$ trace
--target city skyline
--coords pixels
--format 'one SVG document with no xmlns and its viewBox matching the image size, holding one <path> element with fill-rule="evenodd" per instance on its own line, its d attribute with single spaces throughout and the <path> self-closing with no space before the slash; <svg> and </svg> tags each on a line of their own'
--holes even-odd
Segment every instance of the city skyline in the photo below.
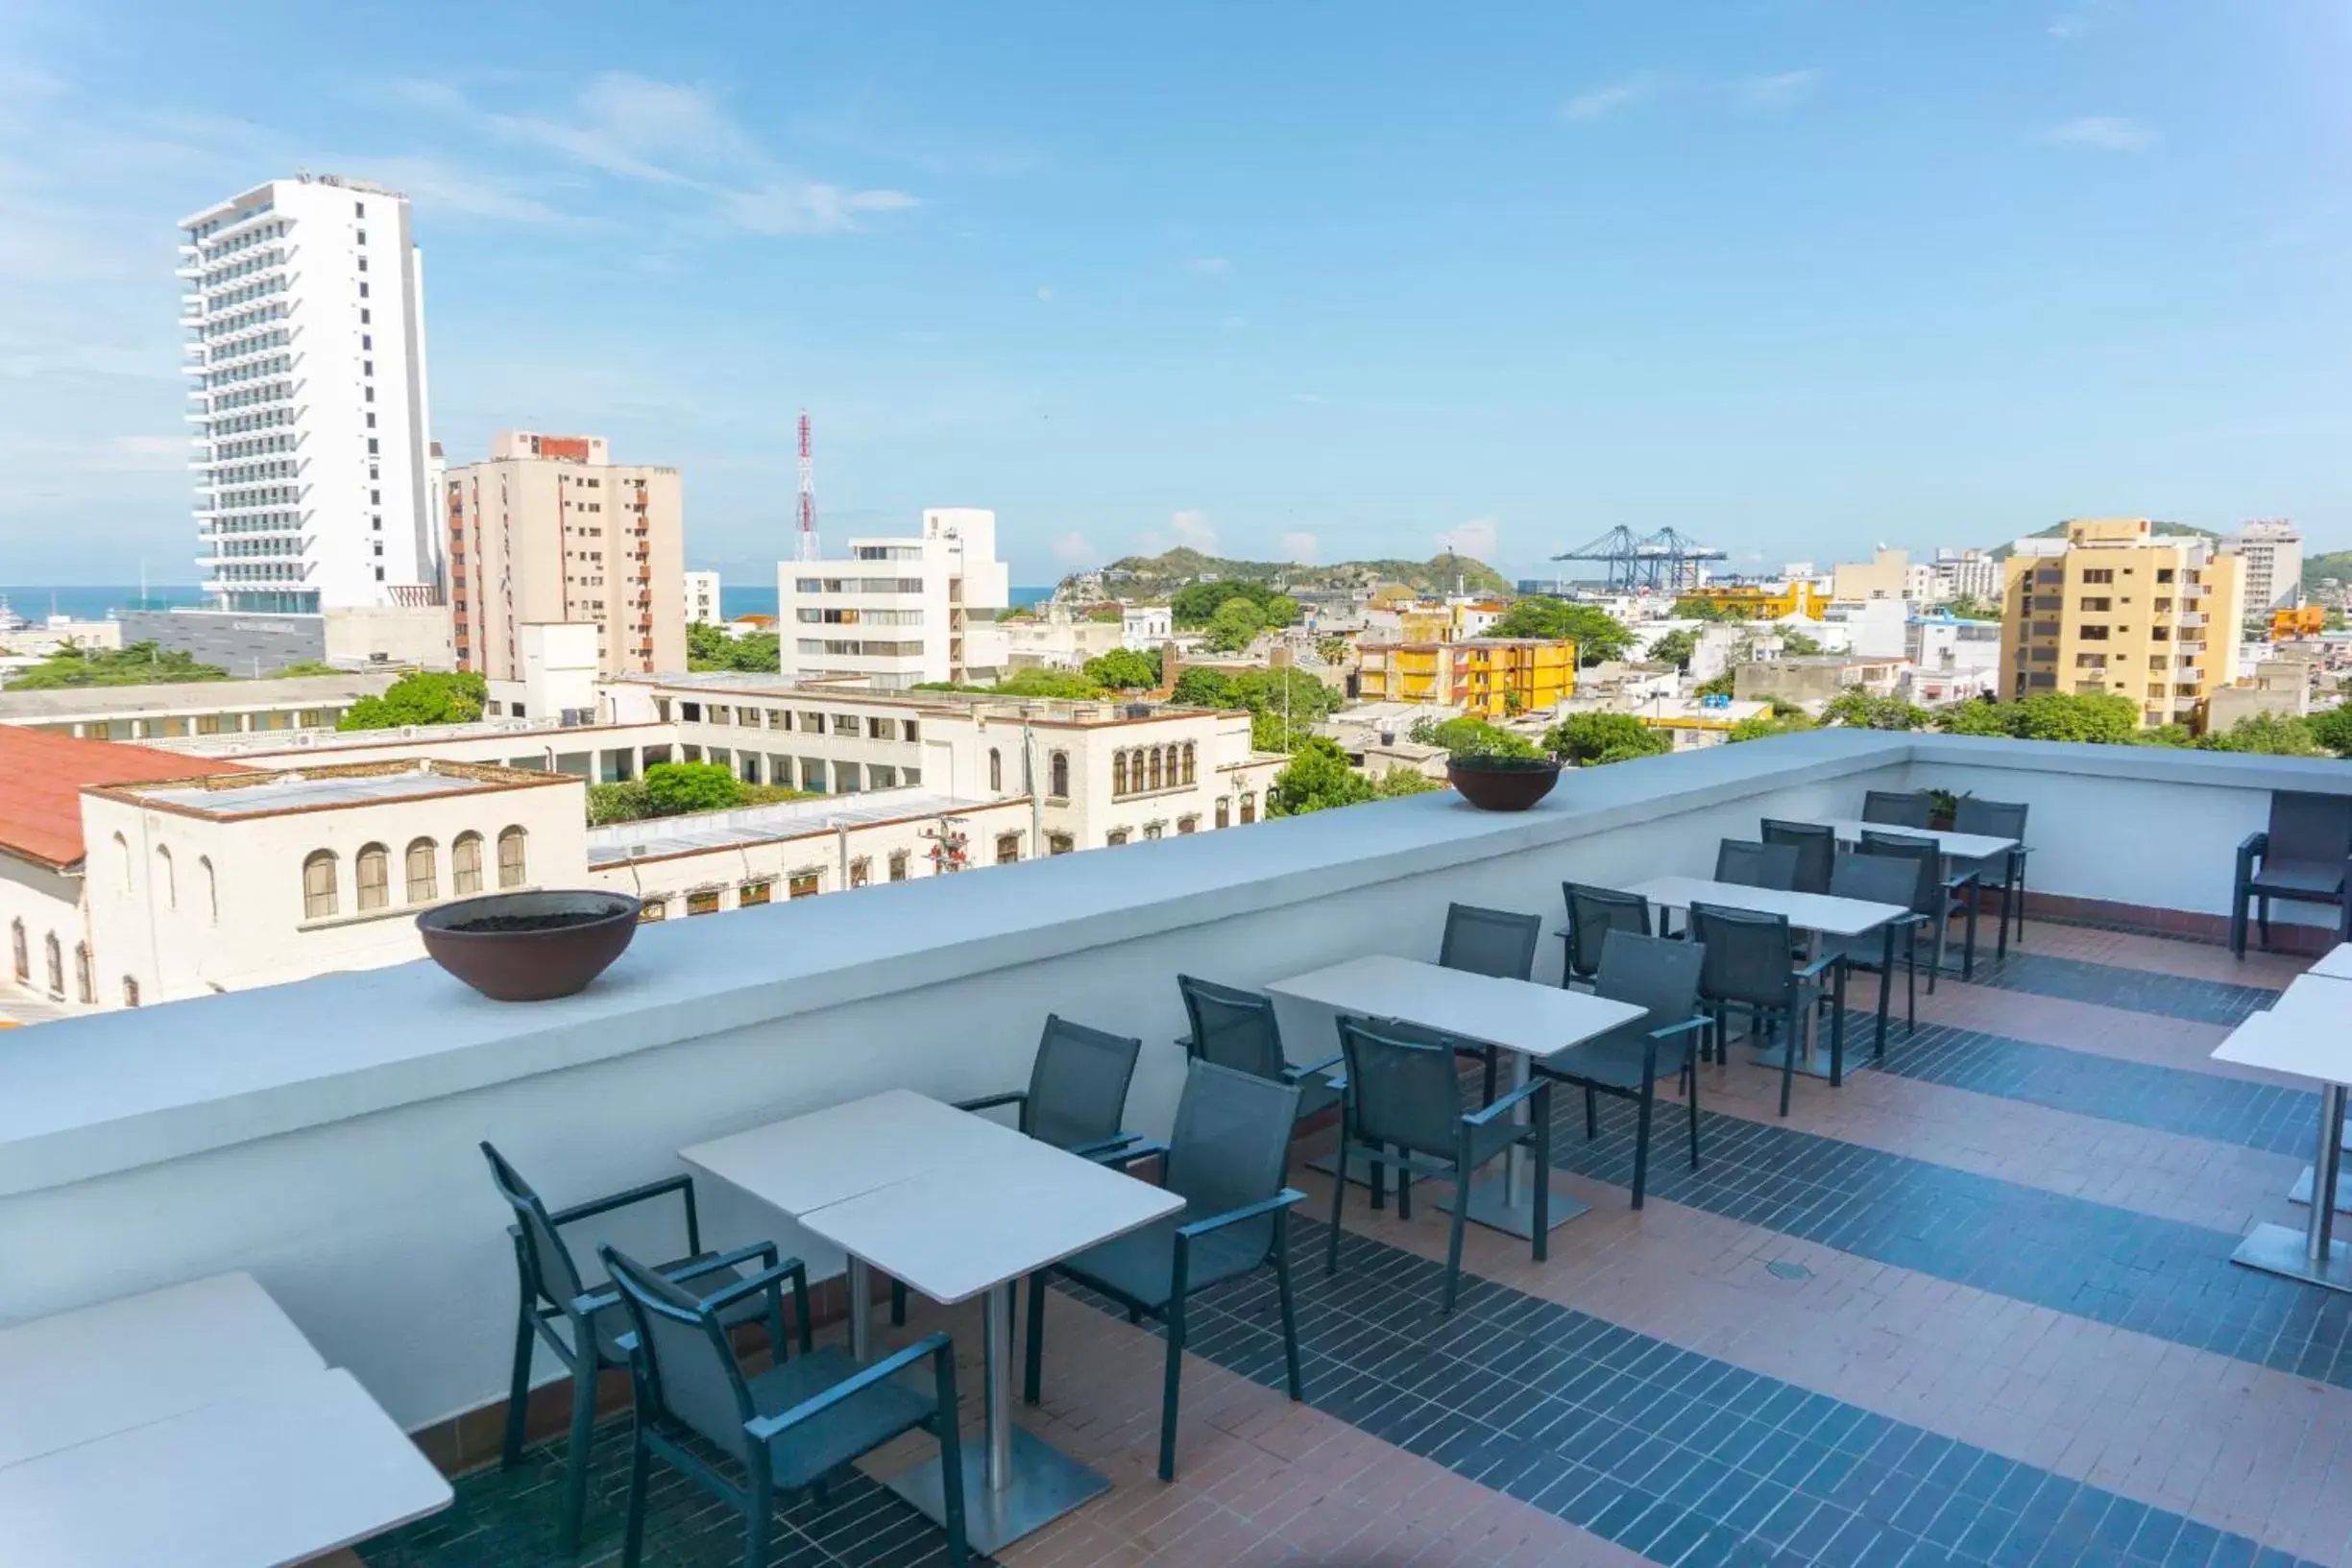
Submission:
<svg viewBox="0 0 2352 1568">
<path fill-rule="evenodd" d="M 488 60 L 527 33 L 529 71 L 491 72 L 390 38 L 356 71 L 343 18 L 272 34 L 267 90 L 221 101 L 184 84 L 223 80 L 232 48 L 192 19 L 20 10 L 0 25 L 13 104 L 0 112 L 15 221 L 0 255 L 0 409 L 12 580 L 182 579 L 188 479 L 168 228 L 180 214 L 300 168 L 376 180 L 410 195 L 432 273 L 433 431 L 456 463 L 480 457 L 497 428 L 594 429 L 685 476 L 689 563 L 744 577 L 790 553 L 791 493 L 771 483 L 802 404 L 816 415 L 819 523 L 831 535 L 899 532 L 928 505 L 993 507 L 1016 582 L 1179 543 L 1259 559 L 1428 556 L 1449 543 L 1516 574 L 1620 521 L 1706 536 L 1740 571 L 1900 544 L 1993 544 L 2068 515 L 2151 515 L 2226 531 L 2249 517 L 2294 516 L 2318 552 L 2341 537 L 2343 283 L 2329 268 L 2352 224 L 2321 178 L 2347 127 L 2324 97 L 2341 24 L 2290 12 L 2173 16 L 2121 3 L 1873 18 L 1787 6 L 1722 12 L 1701 36 L 1659 18 L 1562 17 L 1434 35 L 1397 11 L 1327 20 L 1204 11 L 1176 18 L 928 15 L 906 34 L 861 33 L 857 19 L 704 12 L 549 30 L 528 13 L 468 22 Z"/>
</svg>

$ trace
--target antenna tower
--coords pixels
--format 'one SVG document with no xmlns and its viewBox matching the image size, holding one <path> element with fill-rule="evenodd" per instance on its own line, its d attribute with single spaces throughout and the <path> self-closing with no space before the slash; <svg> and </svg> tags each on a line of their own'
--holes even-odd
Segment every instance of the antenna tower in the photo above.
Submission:
<svg viewBox="0 0 2352 1568">
<path fill-rule="evenodd" d="M 819 559 L 813 493 L 811 421 L 805 409 L 800 415 L 798 428 L 799 495 L 798 499 L 798 560 L 812 561 Z"/>
</svg>

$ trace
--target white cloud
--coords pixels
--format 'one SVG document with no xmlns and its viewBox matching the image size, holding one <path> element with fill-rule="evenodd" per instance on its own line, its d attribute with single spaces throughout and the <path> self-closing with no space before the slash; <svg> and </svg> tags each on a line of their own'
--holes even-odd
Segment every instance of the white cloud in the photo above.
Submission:
<svg viewBox="0 0 2352 1568">
<path fill-rule="evenodd" d="M 1172 516 L 1170 527 L 1179 544 L 1212 556 L 1217 550 L 1218 539 L 1205 511 L 1196 510 L 1179 510 Z"/>
<path fill-rule="evenodd" d="M 1099 565 L 1103 560 L 1088 538 L 1079 531 L 1070 531 L 1057 536 L 1051 543 L 1052 552 L 1056 562 L 1071 567 L 1083 567 Z"/>
<path fill-rule="evenodd" d="M 1311 566 L 1316 564 L 1320 553 L 1320 541 L 1314 533 L 1301 531 L 1281 533 L 1278 543 L 1286 560 L 1297 565 Z"/>
<path fill-rule="evenodd" d="M 1561 117 L 1573 121 L 1591 121 L 1603 119 L 1650 96 L 1656 88 L 1655 79 L 1645 73 L 1580 93 L 1566 100 L 1560 109 Z"/>
<path fill-rule="evenodd" d="M 1496 551 L 1499 540 L 1498 525 L 1493 518 L 1477 518 L 1439 534 L 1437 542 L 1441 548 L 1491 563 Z"/>
<path fill-rule="evenodd" d="M 2106 152 L 2136 153 L 2150 149 L 2161 139 L 2158 131 L 2143 122 L 2123 117 L 2087 116 L 2070 120 L 2037 133 L 2033 139 L 2047 145 Z"/>
<path fill-rule="evenodd" d="M 1052 286 L 1039 286 L 1035 291 L 1035 297 L 1040 303 L 1051 304 L 1055 297 L 1055 292 Z"/>
<path fill-rule="evenodd" d="M 1778 111 L 1793 108 L 1808 99 L 1819 84 L 1823 72 L 1808 68 L 1748 78 L 1734 84 L 1734 103 L 1742 109 L 1758 112 Z"/>
<path fill-rule="evenodd" d="M 1231 277 L 1235 267 L 1230 259 L 1220 256 L 1204 256 L 1187 259 L 1183 264 L 1185 270 L 1199 276 L 1222 278 Z"/>
<path fill-rule="evenodd" d="M 497 177 L 477 173 L 426 157 L 356 158 L 337 160 L 337 166 L 407 195 L 418 206 L 439 217 L 454 213 L 470 217 L 531 224 L 565 224 L 576 221 L 534 196 L 521 192 Z"/>
</svg>

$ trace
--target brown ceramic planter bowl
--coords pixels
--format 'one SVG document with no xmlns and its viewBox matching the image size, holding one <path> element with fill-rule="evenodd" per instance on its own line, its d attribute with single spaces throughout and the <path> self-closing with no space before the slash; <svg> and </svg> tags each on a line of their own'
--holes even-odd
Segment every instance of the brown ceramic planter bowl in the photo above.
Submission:
<svg viewBox="0 0 2352 1568">
<path fill-rule="evenodd" d="M 1473 807 L 1490 811 L 1518 811 L 1530 808 L 1553 790 L 1562 768 L 1552 760 L 1471 756 L 1455 758 L 1448 764 L 1448 780 L 1457 792 Z"/>
<path fill-rule="evenodd" d="M 640 900 L 605 890 L 549 890 L 491 895 L 452 902 L 423 912 L 416 919 L 427 953 L 440 966 L 486 997 L 502 1001 L 533 1001 L 573 995 L 583 989 L 627 948 L 637 929 Z"/>
</svg>

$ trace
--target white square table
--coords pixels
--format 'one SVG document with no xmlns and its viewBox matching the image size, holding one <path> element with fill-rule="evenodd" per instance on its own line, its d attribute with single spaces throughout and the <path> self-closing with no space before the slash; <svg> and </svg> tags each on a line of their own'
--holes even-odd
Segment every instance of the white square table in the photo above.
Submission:
<svg viewBox="0 0 2352 1568">
<path fill-rule="evenodd" d="M 2318 1122 L 2309 1192 L 2340 1192 L 2346 1086 L 2352 1075 L 2352 988 L 2325 978 L 2297 980 L 2276 1008 L 2251 1016 L 2211 1052 L 2213 1059 L 2260 1068 L 2318 1081 L 2320 1087 Z M 2352 1293 L 2352 1248 L 2332 1238 L 2336 1204 L 2312 1202 L 2305 1231 L 2268 1222 L 2256 1224 L 2231 1257 L 2235 1264 Z M 2314 988 L 2297 995 L 2296 985 Z"/>
<path fill-rule="evenodd" d="M 1783 917 L 1790 927 L 1827 936 L 1853 937 L 1880 929 L 1884 937 L 1878 1002 L 1876 1049 L 1882 1054 L 1889 1023 L 1894 973 L 1893 922 L 1910 914 L 1908 907 L 1818 894 L 1761 888 L 1686 877 L 1664 877 L 1638 883 L 1625 889 L 1662 908 L 1688 909 L 1693 903 Z M 1834 972 L 1830 1048 L 1825 1058 L 1816 1041 L 1800 1057 L 1794 1070 L 1841 1085 L 1847 965 L 1840 961 Z M 1779 1052 L 1762 1051 L 1758 1058 L 1779 1066 Z"/>
<path fill-rule="evenodd" d="M 319 1370 L 0 1468 L 0 1556 L 32 1568 L 274 1568 L 312 1560 L 441 1509 L 453 1500 L 449 1484 L 347 1370 Z"/>
<path fill-rule="evenodd" d="M 1531 1059 L 1552 1055 L 1645 1016 L 1642 1008 L 1555 986 L 1468 973 L 1413 959 L 1385 954 L 1365 956 L 1269 983 L 1264 989 L 1275 995 L 1367 1018 L 1393 1018 L 1510 1052 L 1513 1089 L 1529 1082 Z M 1525 1149 L 1515 1145 L 1506 1153 L 1504 1178 L 1469 1183 L 1467 1218 L 1523 1238 L 1533 1238 L 1534 1222 Z M 1586 1212 L 1588 1206 L 1554 1193 L 1548 1217 L 1555 1227 Z M 1515 1122 L 1527 1122 L 1524 1103 L 1514 1112 Z"/>
<path fill-rule="evenodd" d="M 2337 979 L 2352 979 L 2352 944 L 2340 944 L 2312 964 L 2305 974 L 2310 977 Z"/>
<path fill-rule="evenodd" d="M 867 1360 L 869 1272 L 877 1267 L 935 1301 L 952 1304 L 983 1294 L 986 1441 L 964 1459 L 967 1536 L 975 1550 L 989 1556 L 1109 1487 L 1106 1479 L 1012 1424 L 1012 1328 L 1017 1284 L 1027 1275 L 1183 1209 L 1179 1195 L 920 1095 L 895 1090 L 686 1149 L 681 1157 L 788 1215 L 805 1229 L 841 1248 L 847 1258 L 852 1355 Z M 935 1458 L 885 1483 L 935 1521 L 945 1517 L 940 1464 Z M 853 1165 L 856 1173 L 825 1174 L 828 1162 Z"/>
<path fill-rule="evenodd" d="M 239 1272 L 182 1284 L 13 1325 L 0 1332 L 0 1467 L 289 1381 L 306 1379 L 326 1369 L 325 1360 L 252 1276 Z"/>
<path fill-rule="evenodd" d="M 1950 860 L 1980 861 L 2006 855 L 2022 846 L 2022 841 L 2012 837 L 1968 833 L 1852 819 L 1816 819 L 1813 825 L 1830 827 L 1841 842 L 1859 845 L 1865 832 L 1893 834 L 1934 842 L 1941 856 L 1939 872 L 1948 875 Z M 2005 956 L 2009 925 L 2008 910 L 2005 903 L 1997 935 L 1997 956 Z"/>
</svg>

